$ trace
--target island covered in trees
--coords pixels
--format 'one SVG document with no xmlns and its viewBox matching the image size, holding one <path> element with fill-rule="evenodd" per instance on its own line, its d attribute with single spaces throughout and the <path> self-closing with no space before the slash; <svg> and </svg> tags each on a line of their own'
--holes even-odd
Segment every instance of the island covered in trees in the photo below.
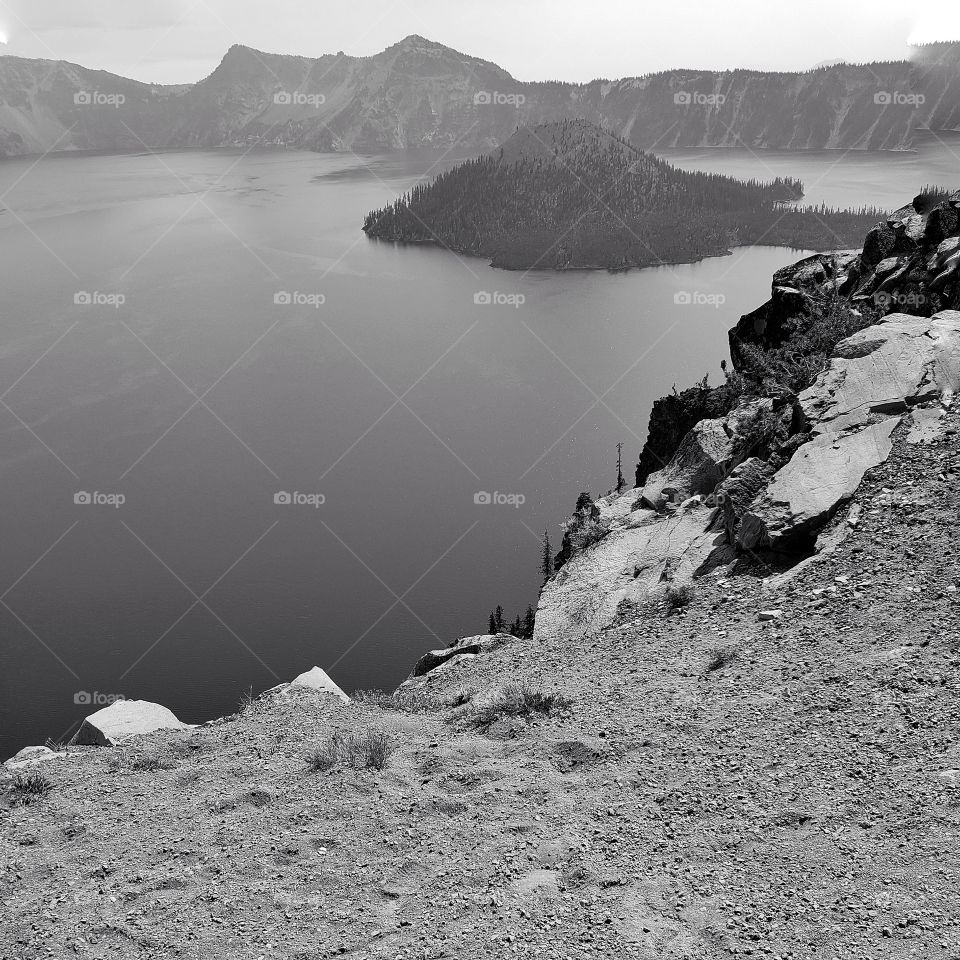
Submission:
<svg viewBox="0 0 960 960">
<path fill-rule="evenodd" d="M 569 120 L 520 129 L 495 152 L 460 164 L 428 183 L 420 184 L 390 205 L 367 214 L 363 228 L 370 237 L 393 242 L 435 244 L 461 254 L 490 258 L 493 266 L 511 269 L 620 269 L 692 261 L 729 252 L 731 247 L 750 244 L 774 245 L 821 251 L 855 246 L 886 212 L 876 209 L 842 210 L 797 205 L 804 192 L 800 180 L 778 178 L 770 182 L 744 181 L 717 174 L 683 171 L 584 120 Z"/>
</svg>

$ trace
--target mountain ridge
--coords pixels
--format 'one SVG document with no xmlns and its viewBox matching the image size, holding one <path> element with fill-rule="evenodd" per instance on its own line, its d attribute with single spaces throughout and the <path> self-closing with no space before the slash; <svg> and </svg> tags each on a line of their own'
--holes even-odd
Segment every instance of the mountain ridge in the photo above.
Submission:
<svg viewBox="0 0 960 960">
<path fill-rule="evenodd" d="M 431 148 L 472 152 L 498 147 L 520 126 L 578 118 L 588 119 L 641 147 L 746 146 L 750 148 L 892 150 L 911 149 L 916 129 L 960 130 L 960 44 L 944 44 L 918 48 L 914 64 L 907 61 L 828 65 L 807 71 L 782 72 L 741 69 L 718 71 L 683 68 L 612 80 L 598 79 L 584 83 L 518 80 L 500 66 L 413 33 L 378 53 L 361 57 L 340 53 L 311 57 L 271 53 L 241 44 L 233 44 L 210 75 L 191 85 L 155 85 L 61 61 L 0 57 L 0 156 L 15 156 L 59 150 L 272 144 L 324 151 L 381 151 Z M 108 102 L 79 104 L 74 97 L 96 93 Z"/>
</svg>

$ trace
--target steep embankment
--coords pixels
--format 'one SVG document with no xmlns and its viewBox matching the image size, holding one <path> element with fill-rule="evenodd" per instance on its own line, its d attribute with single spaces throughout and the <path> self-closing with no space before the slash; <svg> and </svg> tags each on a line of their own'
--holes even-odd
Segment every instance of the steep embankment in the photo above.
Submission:
<svg viewBox="0 0 960 960">
<path fill-rule="evenodd" d="M 803 73 L 677 70 L 615 81 L 597 80 L 587 84 L 520 82 L 496 65 L 412 35 L 371 58 L 328 54 L 316 59 L 267 53 L 237 45 L 229 50 L 215 72 L 197 84 L 181 87 L 156 87 L 63 62 L 0 57 L 0 156 L 74 149 L 105 149 L 270 142 L 319 150 L 376 151 L 432 147 L 477 152 L 502 144 L 519 127 L 580 117 L 601 125 L 641 147 L 748 146 L 753 148 L 895 150 L 910 148 L 916 127 L 951 130 L 960 128 L 960 49 L 951 43 L 918 48 L 914 63 L 837 64 Z M 95 95 L 90 101 L 75 102 L 76 95 Z"/>
</svg>

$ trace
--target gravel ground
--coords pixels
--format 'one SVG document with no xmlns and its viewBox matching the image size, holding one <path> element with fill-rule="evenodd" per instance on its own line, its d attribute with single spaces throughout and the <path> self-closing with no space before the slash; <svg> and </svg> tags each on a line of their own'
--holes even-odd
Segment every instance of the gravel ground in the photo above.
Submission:
<svg viewBox="0 0 960 960">
<path fill-rule="evenodd" d="M 761 579 L 771 571 L 746 563 L 699 580 L 688 607 L 629 611 L 624 621 L 579 643 L 517 641 L 409 687 L 414 712 L 364 703 L 343 704 L 312 691 L 261 698 L 241 714 L 192 731 L 158 734 L 119 749 L 93 749 L 37 767 L 53 785 L 49 795 L 27 806 L 0 805 L 0 957 L 377 958 L 569 957 L 640 958 L 960 958 L 960 618 L 956 534 L 960 508 L 960 444 L 956 431 L 930 446 L 908 446 L 901 435 L 889 462 L 866 476 L 841 544 L 774 590 Z M 310 769 L 306 757 L 334 731 L 353 732 L 385 730 L 396 747 L 385 769 Z M 470 717 L 509 679 L 570 698 L 547 715 L 503 718 L 477 728 Z"/>
</svg>

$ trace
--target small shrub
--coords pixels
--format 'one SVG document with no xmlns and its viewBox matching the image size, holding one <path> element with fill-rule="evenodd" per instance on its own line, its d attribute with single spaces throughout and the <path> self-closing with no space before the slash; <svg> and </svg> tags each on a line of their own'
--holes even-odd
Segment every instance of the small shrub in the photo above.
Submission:
<svg viewBox="0 0 960 960">
<path fill-rule="evenodd" d="M 522 684 L 512 683 L 504 686 L 490 699 L 476 708 L 471 718 L 472 724 L 477 727 L 487 727 L 502 717 L 508 716 L 527 717 L 538 714 L 551 716 L 566 710 L 572 705 L 569 699 L 557 693 L 546 693 L 540 688 L 532 688 Z"/>
<path fill-rule="evenodd" d="M 341 734 L 335 732 L 318 748 L 312 752 L 308 760 L 309 768 L 314 772 L 324 772 L 336 766 L 340 761 L 343 738 Z"/>
<path fill-rule="evenodd" d="M 396 748 L 393 738 L 384 731 L 369 730 L 361 736 L 347 739 L 351 765 L 368 769 L 383 770 L 388 764 L 390 756 Z"/>
<path fill-rule="evenodd" d="M 111 753 L 107 760 L 107 765 L 110 772 L 115 774 L 126 771 L 154 771 L 173 768 L 174 764 L 158 755 L 154 754 L 128 754 L 118 750 Z"/>
<path fill-rule="evenodd" d="M 52 784 L 42 774 L 35 772 L 18 774 L 13 780 L 8 791 L 11 806 L 26 806 L 39 801 L 46 797 L 52 789 Z"/>
<path fill-rule="evenodd" d="M 723 647 L 711 651 L 706 668 L 706 673 L 711 673 L 722 669 L 727 666 L 736 659 L 737 655 L 736 649 L 732 647 Z"/>
<path fill-rule="evenodd" d="M 691 603 L 695 596 L 695 592 L 692 586 L 685 584 L 668 586 L 665 596 L 668 606 L 672 609 L 679 609 L 687 606 Z"/>
<path fill-rule="evenodd" d="M 318 748 L 308 758 L 309 769 L 314 772 L 324 772 L 340 765 L 348 765 L 356 768 L 382 770 L 387 767 L 390 757 L 397 747 L 394 737 L 382 730 L 372 728 L 361 734 L 346 736 L 336 731 Z"/>
</svg>

